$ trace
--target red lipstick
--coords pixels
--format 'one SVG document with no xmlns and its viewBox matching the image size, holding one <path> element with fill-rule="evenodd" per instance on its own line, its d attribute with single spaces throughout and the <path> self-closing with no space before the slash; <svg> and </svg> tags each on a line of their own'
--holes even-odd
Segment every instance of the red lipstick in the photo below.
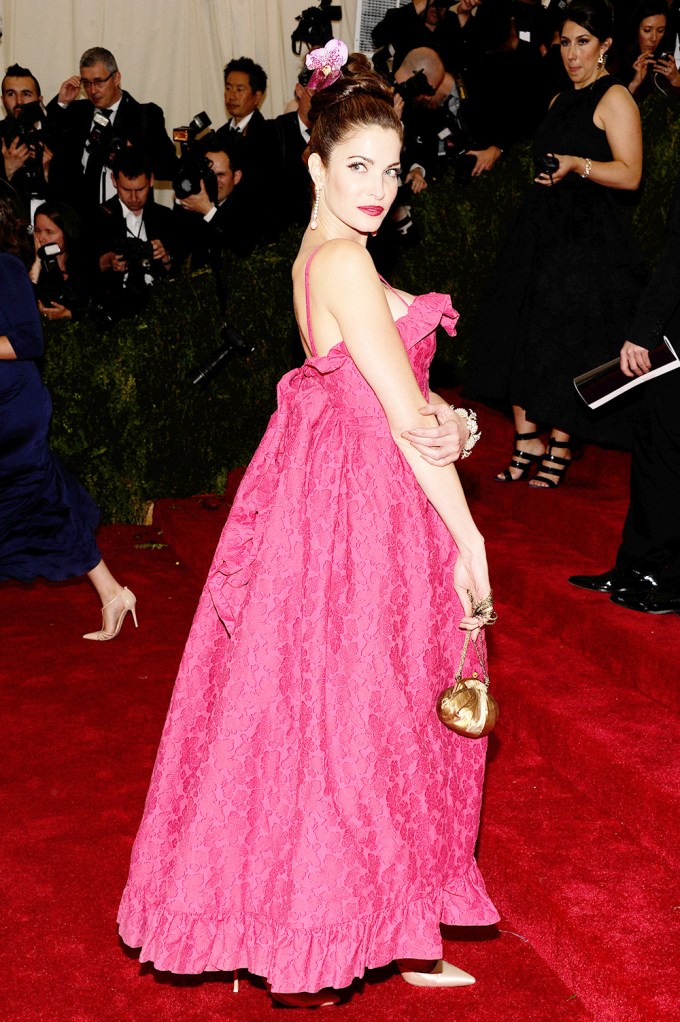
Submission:
<svg viewBox="0 0 680 1022">
<path fill-rule="evenodd" d="M 376 217 L 381 215 L 384 211 L 384 207 L 380 206 L 365 206 L 363 207 L 359 207 L 360 210 L 370 216 Z"/>
</svg>

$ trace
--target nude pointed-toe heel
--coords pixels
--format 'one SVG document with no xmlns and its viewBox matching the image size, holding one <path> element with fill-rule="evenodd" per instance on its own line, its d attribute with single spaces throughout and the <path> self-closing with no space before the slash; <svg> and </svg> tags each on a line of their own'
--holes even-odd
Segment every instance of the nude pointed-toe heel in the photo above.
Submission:
<svg viewBox="0 0 680 1022">
<path fill-rule="evenodd" d="M 457 987 L 470 985 L 476 982 L 474 977 L 446 961 L 439 960 L 431 972 L 418 972 L 399 969 L 402 977 L 408 984 L 421 987 Z"/>
<path fill-rule="evenodd" d="M 102 629 L 98 631 L 84 634 L 83 638 L 88 640 L 101 641 L 108 641 L 114 638 L 119 634 L 124 620 L 128 612 L 131 613 L 135 627 L 138 627 L 136 611 L 136 596 L 125 586 L 119 594 L 106 604 L 102 606 Z M 123 606 L 115 622 L 115 627 L 113 632 L 106 632 L 104 629 L 104 610 L 119 598 L 122 602 Z"/>
</svg>

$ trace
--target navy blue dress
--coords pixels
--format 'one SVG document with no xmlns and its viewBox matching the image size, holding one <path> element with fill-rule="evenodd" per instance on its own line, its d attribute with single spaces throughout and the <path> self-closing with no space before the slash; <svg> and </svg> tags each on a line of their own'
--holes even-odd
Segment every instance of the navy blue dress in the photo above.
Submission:
<svg viewBox="0 0 680 1022">
<path fill-rule="evenodd" d="M 99 521 L 99 510 L 91 498 L 48 447 L 48 432 L 52 409 L 51 399 L 34 361 L 43 354 L 43 335 L 33 289 L 23 263 L 13 255 L 0 252 L 0 336 L 7 336 L 17 356 L 16 360 L 0 359 L 0 579 L 30 580 L 39 576 L 51 580 L 61 580 L 84 574 L 102 560 L 93 533 Z"/>
</svg>

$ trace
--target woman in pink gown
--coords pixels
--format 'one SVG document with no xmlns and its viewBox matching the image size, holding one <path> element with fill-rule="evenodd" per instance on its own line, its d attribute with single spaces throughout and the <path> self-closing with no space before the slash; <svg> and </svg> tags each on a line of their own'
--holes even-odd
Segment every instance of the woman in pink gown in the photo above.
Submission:
<svg viewBox="0 0 680 1022">
<path fill-rule="evenodd" d="M 440 323 L 452 334 L 457 316 L 447 295 L 412 296 L 393 291 L 377 274 L 365 247 L 396 196 L 402 131 L 384 84 L 356 54 L 334 82 L 316 92 L 309 167 L 318 199 L 293 269 L 294 301 L 307 361 L 278 384 L 278 408 L 247 471 L 216 551 L 182 660 L 119 913 L 120 936 L 159 969 L 180 973 L 244 969 L 266 978 L 272 992 L 300 995 L 287 1003 L 319 1003 L 303 994 L 347 986 L 366 969 L 399 960 L 406 979 L 427 985 L 455 985 L 464 975 L 442 962 L 441 925 L 488 925 L 498 919 L 474 859 L 487 740 L 474 741 L 445 730 L 434 710 L 437 696 L 455 677 L 466 629 L 476 634 L 485 621 L 472 610 L 490 591 L 483 540 L 473 522 L 454 467 L 420 455 L 411 427 L 441 400 L 428 392 L 428 372 Z"/>
</svg>

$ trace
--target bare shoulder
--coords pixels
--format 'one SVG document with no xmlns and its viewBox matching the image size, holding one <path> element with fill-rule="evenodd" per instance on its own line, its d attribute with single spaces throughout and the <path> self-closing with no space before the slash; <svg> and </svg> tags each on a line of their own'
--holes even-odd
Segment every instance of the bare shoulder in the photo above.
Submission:
<svg viewBox="0 0 680 1022">
<path fill-rule="evenodd" d="M 631 116 L 639 120 L 639 108 L 632 95 L 626 87 L 618 82 L 614 82 L 606 92 L 596 107 L 597 112 L 605 115 L 610 114 L 614 116 L 626 115 L 629 119 Z"/>
<path fill-rule="evenodd" d="M 338 273 L 342 275 L 371 272 L 376 273 L 372 258 L 364 246 L 358 242 L 348 239 L 339 239 L 328 240 L 319 248 L 314 258 L 314 266 L 317 271 Z"/>
<path fill-rule="evenodd" d="M 292 267 L 292 274 L 294 281 L 301 276 L 305 267 L 309 265 L 309 271 L 314 277 L 316 281 L 331 274 L 344 276 L 371 273 L 376 274 L 373 262 L 365 247 L 354 241 L 347 239 L 332 239 L 317 247 L 303 245 Z"/>
</svg>

